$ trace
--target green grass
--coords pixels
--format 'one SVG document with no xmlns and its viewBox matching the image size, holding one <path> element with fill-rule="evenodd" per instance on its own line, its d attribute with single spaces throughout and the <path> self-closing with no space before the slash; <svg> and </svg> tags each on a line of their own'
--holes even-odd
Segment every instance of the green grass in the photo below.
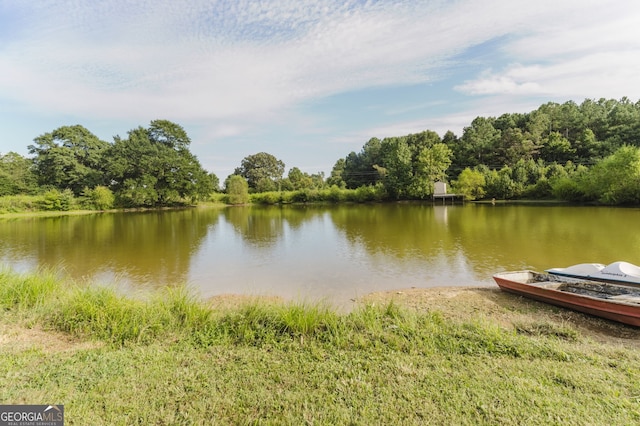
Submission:
<svg viewBox="0 0 640 426">
<path fill-rule="evenodd" d="M 416 313 L 391 303 L 380 307 L 364 306 L 344 315 L 320 305 L 282 304 L 253 301 L 238 307 L 214 310 L 182 288 L 166 290 L 144 300 L 126 298 L 108 289 L 65 284 L 50 274 L 25 275 L 4 271 L 0 275 L 0 373 L 0 399 L 1 403 L 64 404 L 67 424 L 117 425 L 144 424 L 497 424 L 635 424 L 640 423 L 640 355 L 634 350 L 593 343 L 569 327 L 546 324 L 520 325 L 509 331 L 481 319 L 460 323 L 449 320 L 437 312 Z M 42 328 L 50 339 L 61 343 L 52 347 L 40 341 L 22 342 L 19 334 Z"/>
<path fill-rule="evenodd" d="M 43 199 L 43 196 L 29 195 L 17 195 L 13 196 L 0 196 L 0 214 L 24 212 L 32 212 L 40 210 L 40 205 Z"/>
<path fill-rule="evenodd" d="M 38 274 L 17 274 L 6 268 L 0 268 L 0 309 L 32 309 L 47 304 L 49 298 L 58 297 L 60 290 L 61 283 L 52 271 L 43 271 Z"/>
</svg>

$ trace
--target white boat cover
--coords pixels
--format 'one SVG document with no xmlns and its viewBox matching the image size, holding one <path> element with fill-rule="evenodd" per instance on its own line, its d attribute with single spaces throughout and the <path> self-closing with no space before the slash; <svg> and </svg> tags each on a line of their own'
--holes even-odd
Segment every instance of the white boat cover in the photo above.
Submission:
<svg viewBox="0 0 640 426">
<path fill-rule="evenodd" d="M 564 268 L 553 268 L 545 271 L 552 274 L 560 275 L 571 276 L 585 277 L 593 275 L 598 273 L 604 269 L 605 265 L 597 263 L 583 263 Z"/>
<path fill-rule="evenodd" d="M 575 265 L 565 268 L 554 268 L 545 271 L 551 274 L 605 281 L 613 281 L 627 283 L 640 284 L 640 267 L 624 261 L 618 261 L 605 266 L 605 265 L 594 263 L 587 263 Z"/>
<path fill-rule="evenodd" d="M 619 261 L 606 266 L 605 268 L 600 271 L 600 274 L 603 278 L 620 281 L 629 282 L 640 284 L 640 267 L 627 262 Z"/>
</svg>

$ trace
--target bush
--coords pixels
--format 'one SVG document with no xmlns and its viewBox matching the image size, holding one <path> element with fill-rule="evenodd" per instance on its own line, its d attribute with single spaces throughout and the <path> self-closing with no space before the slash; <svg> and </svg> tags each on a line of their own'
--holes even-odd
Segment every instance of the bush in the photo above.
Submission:
<svg viewBox="0 0 640 426">
<path fill-rule="evenodd" d="M 233 175 L 228 178 L 226 182 L 227 202 L 230 204 L 244 204 L 248 203 L 249 199 L 248 184 L 247 180 L 241 176 L 237 175 Z"/>
<path fill-rule="evenodd" d="M 523 197 L 527 198 L 536 199 L 546 199 L 552 197 L 552 188 L 551 184 L 548 179 L 542 178 L 533 185 L 528 185 L 523 192 Z"/>
<path fill-rule="evenodd" d="M 251 194 L 250 198 L 253 203 L 264 204 L 269 204 L 269 205 L 281 203 L 282 201 L 282 196 L 280 192 L 271 191 L 269 192 Z"/>
<path fill-rule="evenodd" d="M 347 200 L 346 199 L 346 194 L 344 190 L 335 185 L 332 185 L 330 189 L 326 192 L 326 197 L 327 201 L 335 202 L 339 202 Z"/>
<path fill-rule="evenodd" d="M 305 203 L 311 201 L 311 191 L 307 189 L 304 189 L 293 192 L 292 201 L 298 203 Z"/>
<path fill-rule="evenodd" d="M 87 208 L 98 210 L 105 210 L 113 208 L 115 200 L 115 196 L 112 191 L 108 188 L 103 186 L 98 186 L 93 189 L 86 188 L 83 194 L 85 198 L 85 203 L 84 203 Z"/>
<path fill-rule="evenodd" d="M 591 168 L 586 175 L 579 180 L 579 184 L 583 192 L 591 199 L 596 199 L 602 203 L 614 205 L 619 204 L 636 204 L 640 202 L 640 148 L 634 146 L 624 145 L 609 156 L 605 158 Z"/>
<path fill-rule="evenodd" d="M 349 195 L 349 199 L 359 203 L 377 201 L 381 200 L 383 196 L 381 193 L 380 187 L 373 187 L 375 186 L 363 186 L 359 187 Z"/>
<path fill-rule="evenodd" d="M 40 208 L 41 196 L 27 195 L 17 195 L 13 196 L 6 196 L 0 197 L 0 213 L 6 213 L 29 212 L 38 210 Z"/>
<path fill-rule="evenodd" d="M 580 189 L 578 183 L 570 178 L 566 177 L 555 180 L 551 185 L 551 191 L 554 198 L 562 200 L 575 201 L 585 201 L 585 195 Z"/>
<path fill-rule="evenodd" d="M 74 203 L 74 199 L 72 191 L 70 189 L 66 189 L 61 192 L 56 189 L 52 189 L 44 193 L 42 200 L 38 203 L 41 210 L 50 211 L 69 211 Z"/>
</svg>

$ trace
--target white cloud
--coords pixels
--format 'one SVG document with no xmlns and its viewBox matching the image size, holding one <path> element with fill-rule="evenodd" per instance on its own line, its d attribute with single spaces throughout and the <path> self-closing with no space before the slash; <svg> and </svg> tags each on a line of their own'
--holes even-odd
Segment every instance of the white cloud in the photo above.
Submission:
<svg viewBox="0 0 640 426">
<path fill-rule="evenodd" d="M 551 22 L 540 21 L 540 26 L 529 28 L 529 35 L 511 40 L 503 49 L 513 63 L 497 71 L 488 69 L 476 78 L 455 87 L 459 92 L 475 95 L 492 95 L 496 94 L 549 96 L 570 99 L 632 96 L 640 93 L 640 82 L 634 76 L 640 75 L 640 40 L 637 28 L 640 11 L 640 2 L 593 2 L 582 9 L 569 10 L 558 16 Z"/>
<path fill-rule="evenodd" d="M 489 71 L 485 72 L 481 77 L 475 80 L 456 86 L 457 90 L 474 95 L 499 94 L 526 95 L 541 94 L 544 90 L 539 83 L 523 78 L 523 74 L 527 75 L 541 68 L 537 66 L 529 67 L 524 67 L 517 65 L 511 67 L 505 72 L 494 74 Z"/>
<path fill-rule="evenodd" d="M 195 1 L 187 2 L 91 2 L 84 6 L 76 2 L 49 2 L 46 7 L 26 10 L 32 17 L 21 38 L 12 40 L 0 54 L 0 67 L 11 71 L 0 78 L 0 88 L 3 93 L 45 110 L 55 107 L 71 114 L 90 114 L 103 117 L 129 117 L 139 114 L 213 119 L 264 114 L 300 101 L 345 91 L 381 85 L 418 83 L 432 79 L 442 66 L 442 59 L 460 52 L 472 45 L 516 28 L 527 16 L 527 7 L 516 7 L 509 1 L 498 1 L 495 6 L 512 15 L 496 26 L 492 21 L 496 8 L 487 9 L 484 1 L 434 2 L 427 6 L 403 1 L 374 2 L 308 1 L 259 2 L 246 1 L 214 3 Z"/>
<path fill-rule="evenodd" d="M 507 94 L 512 95 L 532 95 L 581 100 L 581 98 L 619 98 L 640 93 L 640 82 L 637 78 L 640 73 L 640 50 L 628 55 L 621 55 L 614 52 L 593 54 L 546 65 L 512 65 L 497 73 L 487 72 L 476 79 L 457 86 L 456 89 L 462 92 L 475 95 Z"/>
<path fill-rule="evenodd" d="M 288 133 L 289 140 L 322 140 L 360 145 L 370 138 L 408 134 L 431 128 L 441 134 L 450 129 L 457 133 L 477 115 L 495 115 L 537 105 L 532 99 L 582 99 L 586 97 L 640 97 L 640 39 L 635 35 L 640 12 L 640 2 L 596 0 L 540 0 L 533 2 L 506 0 L 381 0 L 179 1 L 167 0 L 83 2 L 67 0 L 44 0 L 37 2 L 14 2 L 6 9 L 12 13 L 1 19 L 12 19 L 14 31 L 0 31 L 0 100 L 41 115 L 71 117 L 78 121 L 139 122 L 163 117 L 195 128 L 206 142 L 248 135 L 265 144 L 265 134 Z M 303 115 L 321 108 L 305 108 L 338 93 L 348 103 L 349 93 L 375 87 L 392 88 L 422 84 L 426 99 L 411 98 L 412 107 L 396 101 L 385 116 L 382 109 L 371 112 L 380 122 L 345 125 L 337 113 L 324 112 L 322 118 Z M 458 94 L 440 86 L 430 93 L 425 82 L 435 86 L 451 75 L 464 74 L 468 80 L 457 85 Z M 442 113 L 426 106 L 444 102 Z M 423 119 L 416 118 L 420 108 L 428 111 Z M 478 105 L 471 105 L 463 95 L 471 95 Z M 459 102 L 446 98 L 450 94 L 464 100 Z M 331 129 L 339 129 L 344 137 L 335 136 Z M 286 130 L 273 130 L 276 124 Z"/>
</svg>

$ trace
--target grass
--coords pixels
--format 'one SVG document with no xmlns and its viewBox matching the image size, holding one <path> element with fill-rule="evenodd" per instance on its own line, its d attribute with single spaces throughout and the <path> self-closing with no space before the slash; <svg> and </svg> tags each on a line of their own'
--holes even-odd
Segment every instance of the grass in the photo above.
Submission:
<svg viewBox="0 0 640 426">
<path fill-rule="evenodd" d="M 3 403 L 64 404 L 67 424 L 119 425 L 140 424 L 608 424 L 637 424 L 640 420 L 640 355 L 632 349 L 596 344 L 569 327 L 541 323 L 506 329 L 481 319 L 461 322 L 449 320 L 438 312 L 415 312 L 390 302 L 381 306 L 366 305 L 348 314 L 339 314 L 324 306 L 253 301 L 238 307 L 214 310 L 182 288 L 165 290 L 146 300 L 131 299 L 104 288 L 70 285 L 56 279 L 52 273 L 16 274 L 5 270 L 0 273 L 0 378 L 0 399 Z"/>
</svg>

